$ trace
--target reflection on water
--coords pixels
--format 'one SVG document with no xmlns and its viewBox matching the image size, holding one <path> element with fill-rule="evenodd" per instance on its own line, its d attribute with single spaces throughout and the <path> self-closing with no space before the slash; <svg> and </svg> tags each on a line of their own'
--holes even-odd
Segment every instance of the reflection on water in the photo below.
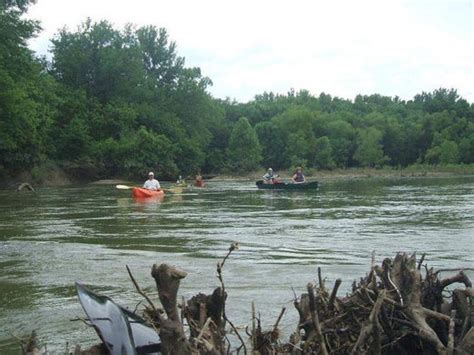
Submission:
<svg viewBox="0 0 474 355">
<path fill-rule="evenodd" d="M 66 341 L 93 343 L 97 337 L 80 323 L 68 321 L 83 314 L 72 287 L 77 280 L 133 309 L 140 299 L 129 280 L 124 266 L 128 263 L 144 290 L 156 297 L 156 292 L 150 274 L 151 265 L 155 262 L 169 262 L 187 271 L 188 275 L 182 283 L 181 292 L 187 298 L 200 291 L 208 292 L 218 285 L 215 275 L 216 261 L 224 255 L 231 242 L 240 241 L 241 249 L 233 254 L 223 270 L 229 294 L 227 312 L 239 324 L 249 324 L 251 302 L 256 301 L 265 323 L 273 324 L 282 305 L 292 306 L 293 286 L 297 293 L 302 293 L 307 282 L 315 279 L 317 267 L 321 266 L 329 284 L 339 276 L 347 290 L 352 280 L 368 272 L 371 252 L 375 249 L 378 261 L 399 251 L 426 252 L 430 266 L 449 268 L 473 266 L 472 238 L 474 234 L 474 177 L 445 178 L 367 179 L 323 183 L 318 192 L 258 191 L 253 182 L 227 182 L 211 181 L 202 189 L 190 188 L 168 193 L 162 200 L 133 200 L 127 191 L 116 190 L 110 186 L 85 186 L 61 188 L 39 188 L 36 193 L 0 192 L 0 353 L 16 352 L 17 348 L 9 333 L 22 336 L 37 328 L 50 350 L 63 351 Z M 291 311 L 286 314 L 287 321 L 297 315 Z"/>
</svg>

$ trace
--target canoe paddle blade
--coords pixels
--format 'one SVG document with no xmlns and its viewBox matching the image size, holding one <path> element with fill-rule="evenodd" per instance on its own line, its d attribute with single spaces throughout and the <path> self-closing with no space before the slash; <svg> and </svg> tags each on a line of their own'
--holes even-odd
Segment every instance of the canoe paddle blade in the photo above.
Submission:
<svg viewBox="0 0 474 355">
<path fill-rule="evenodd" d="M 120 189 L 131 189 L 132 187 L 126 185 L 122 185 L 120 184 L 115 186 L 117 187 L 115 188 Z"/>
</svg>

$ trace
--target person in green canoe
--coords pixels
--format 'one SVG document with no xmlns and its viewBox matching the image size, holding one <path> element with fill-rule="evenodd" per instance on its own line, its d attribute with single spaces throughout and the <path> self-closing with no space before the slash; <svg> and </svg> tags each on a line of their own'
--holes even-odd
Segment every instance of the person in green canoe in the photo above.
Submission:
<svg viewBox="0 0 474 355">
<path fill-rule="evenodd" d="M 263 178 L 263 182 L 266 184 L 272 184 L 276 182 L 276 178 L 280 175 L 274 173 L 272 168 L 268 168 L 267 172 L 266 173 L 262 178 Z"/>
<path fill-rule="evenodd" d="M 304 183 L 305 181 L 305 177 L 302 171 L 302 168 L 298 166 L 292 178 L 292 182 L 295 183 Z"/>
<path fill-rule="evenodd" d="M 148 176 L 148 180 L 146 180 L 143 186 L 143 188 L 150 190 L 160 190 L 161 188 L 159 181 L 154 178 L 154 174 L 153 172 L 149 172 Z"/>
</svg>

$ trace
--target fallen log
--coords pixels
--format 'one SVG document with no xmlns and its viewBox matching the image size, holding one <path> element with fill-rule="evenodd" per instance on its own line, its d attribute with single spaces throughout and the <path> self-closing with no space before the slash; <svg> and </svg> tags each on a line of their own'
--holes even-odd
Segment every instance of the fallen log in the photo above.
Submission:
<svg viewBox="0 0 474 355">
<path fill-rule="evenodd" d="M 16 190 L 19 192 L 26 188 L 27 189 L 34 192 L 35 190 L 31 184 L 25 182 L 20 184 L 19 184 Z"/>
</svg>

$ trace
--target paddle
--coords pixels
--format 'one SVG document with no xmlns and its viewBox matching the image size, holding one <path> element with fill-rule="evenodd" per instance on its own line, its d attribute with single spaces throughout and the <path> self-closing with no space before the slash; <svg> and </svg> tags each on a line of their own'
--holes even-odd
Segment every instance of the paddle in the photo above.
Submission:
<svg viewBox="0 0 474 355">
<path fill-rule="evenodd" d="M 120 184 L 115 186 L 117 187 L 115 188 L 120 189 L 132 189 L 133 187 L 126 185 L 122 185 Z"/>
<path fill-rule="evenodd" d="M 117 187 L 115 188 L 124 190 L 133 189 L 134 187 L 135 186 L 131 186 L 119 184 L 115 186 Z M 176 189 L 174 192 L 172 188 L 170 189 L 166 189 L 160 188 L 158 191 L 162 190 L 166 192 L 176 193 Z"/>
</svg>

